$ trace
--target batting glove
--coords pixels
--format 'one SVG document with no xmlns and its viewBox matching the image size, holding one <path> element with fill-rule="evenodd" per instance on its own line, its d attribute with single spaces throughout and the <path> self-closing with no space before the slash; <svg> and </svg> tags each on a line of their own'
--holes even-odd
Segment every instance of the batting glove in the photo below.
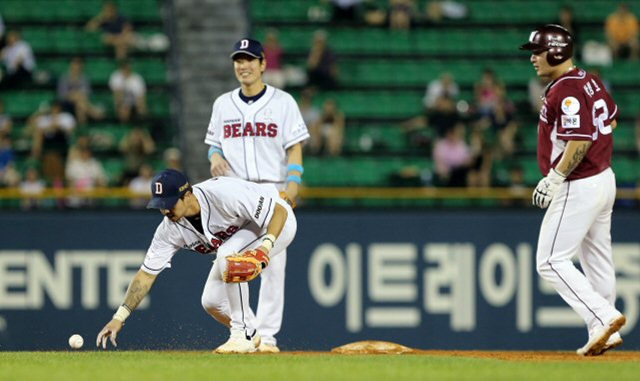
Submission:
<svg viewBox="0 0 640 381">
<path fill-rule="evenodd" d="M 532 197 L 532 204 L 543 209 L 548 207 L 559 187 L 566 178 L 552 167 L 547 176 L 540 181 L 534 191 Z"/>
</svg>

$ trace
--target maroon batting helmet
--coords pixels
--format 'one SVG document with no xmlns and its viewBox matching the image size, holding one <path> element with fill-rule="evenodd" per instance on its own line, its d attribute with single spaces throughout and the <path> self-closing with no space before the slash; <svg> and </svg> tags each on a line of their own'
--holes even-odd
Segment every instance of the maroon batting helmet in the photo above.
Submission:
<svg viewBox="0 0 640 381">
<path fill-rule="evenodd" d="M 572 57 L 574 48 L 573 39 L 568 30 L 561 26 L 553 24 L 548 24 L 538 28 L 530 33 L 529 42 L 520 46 L 520 50 L 527 50 L 532 51 L 537 54 L 548 50 L 547 61 L 552 67 L 558 65 Z"/>
</svg>

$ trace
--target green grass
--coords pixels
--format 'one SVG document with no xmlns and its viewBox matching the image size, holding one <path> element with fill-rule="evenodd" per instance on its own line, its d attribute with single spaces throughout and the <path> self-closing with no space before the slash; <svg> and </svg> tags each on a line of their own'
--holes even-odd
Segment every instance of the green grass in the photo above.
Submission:
<svg viewBox="0 0 640 381">
<path fill-rule="evenodd" d="M 426 380 L 526 380 L 563 381 L 606 380 L 614 376 L 615 381 L 636 380 L 640 371 L 640 363 L 619 361 L 586 361 L 580 358 L 568 361 L 511 361 L 448 356 L 422 355 L 331 355 L 327 354 L 231 355 L 215 355 L 205 352 L 105 351 L 81 351 L 77 352 L 0 352 L 0 381 L 56 380 L 73 381 L 87 380 L 96 381 L 133 380 L 137 381 L 154 380 L 221 380 L 225 381 L 316 380 L 328 381 L 339 380 L 388 380 L 393 381 Z"/>
</svg>

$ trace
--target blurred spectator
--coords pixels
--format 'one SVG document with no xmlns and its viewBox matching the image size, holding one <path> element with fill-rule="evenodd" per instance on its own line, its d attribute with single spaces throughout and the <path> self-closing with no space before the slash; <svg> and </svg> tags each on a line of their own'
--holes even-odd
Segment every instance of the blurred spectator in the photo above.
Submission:
<svg viewBox="0 0 640 381">
<path fill-rule="evenodd" d="M 321 115 L 319 120 L 309 128 L 310 136 L 309 146 L 311 154 L 325 154 L 331 156 L 339 156 L 342 152 L 345 124 L 345 118 L 343 112 L 339 110 L 335 99 L 328 99 L 324 102 Z"/>
<path fill-rule="evenodd" d="M 51 106 L 49 111 L 42 113 L 38 112 L 31 117 L 29 121 L 29 128 L 32 132 L 33 143 L 32 150 L 32 157 L 40 160 L 42 164 L 42 171 L 45 178 L 54 186 L 62 186 L 65 176 L 65 160 L 69 150 L 69 140 L 76 126 L 76 121 L 72 115 L 63 111 L 60 103 L 56 101 Z"/>
<path fill-rule="evenodd" d="M 454 128 L 448 130 L 443 138 L 438 139 L 435 144 L 433 151 L 434 166 L 436 178 L 436 184 L 440 186 L 463 187 L 467 185 L 467 176 L 472 159 L 470 149 L 465 140 L 465 125 L 459 122 Z"/>
<path fill-rule="evenodd" d="M 488 116 L 491 114 L 498 103 L 505 95 L 505 88 L 492 69 L 485 68 L 479 81 L 475 83 L 474 88 L 475 102 L 480 116 Z"/>
<path fill-rule="evenodd" d="M 4 137 L 5 136 L 10 136 L 12 128 L 12 120 L 10 116 L 4 112 L 4 103 L 1 99 L 0 102 L 0 138 Z"/>
<path fill-rule="evenodd" d="M 485 137 L 482 131 L 476 128 L 472 130 L 470 139 L 469 148 L 471 158 L 467 178 L 467 185 L 470 187 L 489 187 L 491 184 L 491 177 L 493 158 L 493 153 L 489 144 L 487 144 Z"/>
<path fill-rule="evenodd" d="M 152 167 L 148 164 L 140 165 L 139 174 L 129 182 L 129 189 L 132 193 L 142 196 L 139 198 L 132 198 L 130 202 L 130 207 L 137 209 L 144 209 L 149 200 L 151 186 L 154 175 Z"/>
<path fill-rule="evenodd" d="M 119 151 L 123 154 L 125 162 L 124 179 L 123 178 L 125 184 L 138 175 L 141 167 L 155 151 L 155 142 L 146 129 L 139 127 L 135 127 L 122 139 L 119 145 Z"/>
<path fill-rule="evenodd" d="M 445 19 L 457 20 L 467 18 L 469 11 L 467 6 L 459 2 L 448 0 L 443 1 L 441 0 L 427 1 L 425 11 L 427 20 L 432 23 L 439 23 Z"/>
<path fill-rule="evenodd" d="M 356 21 L 358 16 L 358 9 L 361 4 L 364 0 L 329 0 L 332 4 L 332 16 L 331 21 L 335 22 L 348 21 Z"/>
<path fill-rule="evenodd" d="M 580 36 L 578 24 L 575 19 L 573 9 L 570 5 L 564 5 L 559 8 L 558 13 L 558 19 L 556 20 L 556 24 L 561 26 L 568 30 L 571 34 L 574 45 L 574 53 L 579 55 L 580 49 Z"/>
<path fill-rule="evenodd" d="M 101 163 L 92 156 L 91 150 L 87 147 L 77 148 L 78 154 L 69 158 L 66 167 L 66 178 L 69 187 L 78 192 L 87 192 L 99 187 L 107 185 L 107 177 Z M 91 204 L 88 200 L 79 199 L 72 196 L 69 200 L 69 206 L 73 207 L 77 207 L 82 205 Z"/>
<path fill-rule="evenodd" d="M 144 79 L 138 74 L 132 71 L 131 65 L 128 61 L 124 61 L 119 64 L 119 69 L 111 74 L 109 82 L 109 86 L 113 94 L 114 105 L 118 118 L 122 122 L 128 122 L 133 116 L 142 117 L 146 116 L 147 111 L 146 98 L 146 85 Z"/>
<path fill-rule="evenodd" d="M 548 83 L 548 80 L 542 77 L 536 76 L 530 79 L 528 83 L 528 97 L 529 103 L 531 110 L 534 114 L 538 115 L 541 108 L 544 102 L 543 94 L 546 87 Z"/>
<path fill-rule="evenodd" d="M 286 84 L 285 74 L 282 65 L 282 61 L 283 51 L 279 43 L 276 30 L 270 29 L 267 33 L 264 40 L 263 49 L 266 61 L 266 68 L 263 77 L 263 81 L 268 84 L 280 89 L 284 88 Z"/>
<path fill-rule="evenodd" d="M 127 58 L 128 52 L 134 41 L 134 37 L 133 26 L 124 16 L 120 15 L 116 5 L 114 1 L 106 1 L 100 13 L 93 18 L 86 24 L 85 29 L 89 31 L 102 31 L 103 35 L 103 43 L 114 47 L 115 57 L 118 60 L 123 60 Z"/>
<path fill-rule="evenodd" d="M 318 30 L 314 34 L 312 45 L 307 60 L 308 85 L 322 89 L 332 89 L 336 87 L 338 79 L 339 73 L 336 57 L 328 45 L 327 36 L 326 32 L 322 30 Z"/>
<path fill-rule="evenodd" d="M 445 97 L 455 100 L 459 94 L 459 87 L 451 73 L 445 72 L 440 75 L 440 77 L 429 82 L 423 100 L 423 104 L 425 108 L 430 109 L 435 108 L 438 98 Z"/>
<path fill-rule="evenodd" d="M 68 111 L 74 114 L 79 124 L 83 125 L 87 123 L 89 116 L 93 119 L 100 119 L 104 117 L 104 111 L 90 103 L 89 98 L 91 91 L 91 84 L 89 78 L 83 73 L 84 65 L 83 60 L 79 57 L 75 57 L 70 60 L 69 72 L 58 79 L 57 89 L 58 99 L 63 102 L 63 107 Z"/>
<path fill-rule="evenodd" d="M 182 164 L 181 160 L 182 154 L 178 148 L 172 147 L 166 149 L 163 153 L 164 164 L 166 169 L 175 169 L 181 171 L 182 169 Z"/>
<path fill-rule="evenodd" d="M 33 71 L 36 66 L 35 58 L 31 46 L 25 41 L 21 39 L 20 31 L 14 30 L 7 33 L 6 45 L 0 54 L 4 68 L 4 74 L 0 83 L 0 88 L 15 88 L 31 81 Z"/>
<path fill-rule="evenodd" d="M 15 154 L 12 146 L 10 137 L 6 136 L 0 138 L 0 186 L 13 187 L 18 185 L 21 176 L 15 167 Z"/>
<path fill-rule="evenodd" d="M 40 195 L 45 192 L 46 185 L 45 181 L 41 179 L 38 170 L 33 166 L 27 169 L 24 180 L 19 185 L 20 192 L 22 196 L 21 203 L 21 207 L 24 209 L 31 209 L 39 207 L 42 203 L 36 196 Z"/>
<path fill-rule="evenodd" d="M 306 88 L 301 91 L 300 95 L 300 99 L 298 103 L 300 111 L 306 126 L 312 126 L 319 121 L 320 117 L 320 112 L 317 107 L 313 104 L 314 90 L 311 88 Z"/>
<path fill-rule="evenodd" d="M 637 153 L 640 157 L 640 114 L 638 114 L 635 119 L 635 144 L 637 152 Z"/>
<path fill-rule="evenodd" d="M 607 17 L 605 25 L 605 31 L 608 43 L 613 53 L 614 57 L 619 58 L 626 58 L 630 57 L 636 60 L 639 56 L 639 46 L 638 35 L 639 29 L 637 17 L 631 12 L 628 3 L 620 3 L 617 9 Z"/>
<path fill-rule="evenodd" d="M 2 17 L 0 13 L 0 51 L 5 45 L 5 34 L 4 36 L 5 30 L 5 25 Z"/>
<path fill-rule="evenodd" d="M 412 27 L 412 22 L 416 14 L 416 0 L 389 0 L 389 24 L 391 29 L 396 30 L 408 30 Z"/>
</svg>

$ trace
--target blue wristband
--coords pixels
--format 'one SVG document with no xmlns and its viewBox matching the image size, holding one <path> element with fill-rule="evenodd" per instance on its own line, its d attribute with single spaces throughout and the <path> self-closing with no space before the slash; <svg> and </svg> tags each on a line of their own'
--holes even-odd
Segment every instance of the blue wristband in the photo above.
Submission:
<svg viewBox="0 0 640 381">
<path fill-rule="evenodd" d="M 300 174 L 301 176 L 304 172 L 304 169 L 302 165 L 296 164 L 289 164 L 287 167 L 287 172 L 296 171 L 298 171 Z"/>
<path fill-rule="evenodd" d="M 224 156 L 222 150 L 216 147 L 212 146 L 211 146 L 208 151 L 208 158 L 210 161 L 214 153 L 219 153 L 224 159 Z"/>
<path fill-rule="evenodd" d="M 293 175 L 289 175 L 287 178 L 287 183 L 292 182 L 296 182 L 294 183 L 300 184 L 301 182 L 301 177 L 299 176 Z"/>
</svg>

